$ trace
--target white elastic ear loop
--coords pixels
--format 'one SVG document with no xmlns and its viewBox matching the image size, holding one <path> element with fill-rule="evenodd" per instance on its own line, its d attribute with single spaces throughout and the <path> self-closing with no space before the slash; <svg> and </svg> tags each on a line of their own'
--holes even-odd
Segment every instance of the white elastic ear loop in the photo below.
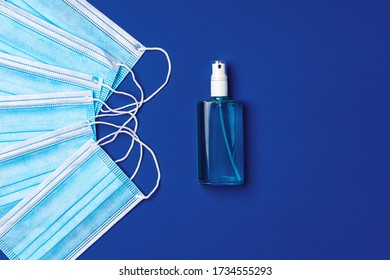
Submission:
<svg viewBox="0 0 390 280">
<path fill-rule="evenodd" d="M 130 114 L 136 115 L 139 109 L 139 106 L 136 106 L 134 109 L 126 111 L 121 111 L 116 108 L 115 109 L 111 108 L 108 104 L 101 100 L 97 98 L 88 98 L 89 100 L 100 103 L 107 108 L 107 111 L 104 111 L 112 114 L 99 114 L 94 117 L 96 118 L 113 116 L 117 116 L 121 115 Z M 134 96 L 133 98 L 136 100 Z"/>
<path fill-rule="evenodd" d="M 130 115 L 129 119 L 120 126 L 108 122 L 100 121 L 95 121 L 90 123 L 91 125 L 96 124 L 102 124 L 118 128 L 118 130 L 117 131 L 106 136 L 99 140 L 100 142 L 112 136 L 112 139 L 107 142 L 106 144 L 113 142 L 117 137 L 121 130 L 125 129 L 130 130 L 127 126 L 133 119 L 135 124 L 132 131 L 135 133 L 137 132 L 139 123 L 135 113 L 128 111 L 129 112 L 124 112 L 120 111 L 119 113 L 112 114 L 112 116 L 114 116 L 128 114 Z M 125 156 L 117 161 L 117 162 L 121 162 L 127 158 L 131 150 L 132 149 L 130 149 Z M 105 115 L 97 115 L 95 118 L 107 116 Z M 134 143 L 134 139 L 133 138 L 131 147 L 133 147 Z M 107 107 L 111 110 L 111 109 L 108 105 Z M 117 112 L 114 110 L 112 110 L 112 112 Z M 103 103 L 105 102 L 100 101 Z"/>
<path fill-rule="evenodd" d="M 108 110 L 104 110 L 102 107 L 101 111 L 102 113 L 111 112 L 113 111 L 118 112 L 121 110 L 123 110 L 123 107 L 128 108 L 134 106 L 136 107 L 130 111 L 138 110 L 140 107 L 138 100 L 131 94 L 126 92 L 114 90 L 113 88 L 101 82 L 95 82 L 101 86 L 106 88 L 114 93 L 124 95 L 133 99 L 135 103 L 131 103 L 121 107 L 113 109 L 108 106 L 105 102 L 99 99 L 94 99 L 94 101 L 97 101 L 102 103 L 104 107 L 108 108 Z M 141 94 L 143 95 L 143 91 L 141 87 L 140 89 L 142 92 Z"/>
<path fill-rule="evenodd" d="M 141 86 L 138 82 L 133 71 L 126 65 L 119 63 L 116 65 L 121 66 L 122 66 L 129 70 L 133 79 L 133 81 L 138 88 L 141 94 L 141 101 L 139 101 L 131 94 L 123 91 L 119 91 L 114 89 L 108 85 L 104 84 L 101 82 L 96 82 L 100 85 L 117 94 L 119 94 L 130 97 L 134 100 L 134 103 L 127 104 L 124 106 L 115 109 L 117 110 L 121 110 L 126 109 L 130 107 L 135 106 L 139 109 L 143 103 L 144 97 L 145 96 L 144 91 Z M 102 113 L 106 113 L 110 111 L 111 110 L 104 110 L 102 107 L 101 111 Z"/>
<path fill-rule="evenodd" d="M 136 133 L 136 132 L 138 128 L 138 120 L 139 119 L 135 118 L 135 124 L 134 129 L 132 129 L 123 125 L 117 125 L 112 123 L 101 121 L 95 121 L 88 123 L 91 125 L 97 125 L 101 124 L 113 127 L 118 128 L 118 130 L 107 135 L 98 140 L 98 142 L 99 144 L 109 138 L 111 138 L 111 139 L 104 142 L 104 145 L 108 144 L 114 141 L 115 141 L 117 135 L 121 133 L 119 132 L 122 130 L 132 131 L 130 132 Z M 122 161 L 123 160 L 118 160 L 118 162 Z"/>
<path fill-rule="evenodd" d="M 96 115 L 95 118 L 96 119 L 103 117 L 112 116 L 116 116 L 129 114 L 130 115 L 129 119 L 124 122 L 121 126 L 117 126 L 107 122 L 99 122 L 95 121 L 90 123 L 91 125 L 96 124 L 103 124 L 116 127 L 118 130 L 114 136 L 111 142 L 115 140 L 118 135 L 118 131 L 120 131 L 123 129 L 127 128 L 127 126 L 133 119 L 135 123 L 135 125 L 133 131 L 137 132 L 138 128 L 138 119 L 136 118 L 136 114 L 139 108 L 140 107 L 136 107 L 134 112 L 133 110 L 127 111 L 118 111 L 114 109 L 110 108 L 110 106 L 101 100 L 100 99 L 92 98 L 88 98 L 91 100 L 99 102 L 106 106 L 112 114 Z M 127 158 L 131 150 L 129 150 L 127 154 L 122 158 L 117 162 L 123 161 L 126 157 Z M 132 140 L 132 147 L 134 144 L 134 140 Z M 104 139 L 108 138 L 107 136 L 102 139 Z"/>
<path fill-rule="evenodd" d="M 162 85 L 154 92 L 145 99 L 144 102 L 145 103 L 149 101 L 151 99 L 165 87 L 169 81 L 171 74 L 172 67 L 171 65 L 171 61 L 168 53 L 163 49 L 159 47 L 142 47 L 138 50 L 151 51 L 158 51 L 162 52 L 165 56 L 167 61 L 168 67 L 168 69 L 166 79 Z"/>
<path fill-rule="evenodd" d="M 100 114 L 94 117 L 97 119 L 98 118 L 110 116 L 116 116 L 128 114 L 130 115 L 129 119 L 120 126 L 107 122 L 101 121 L 90 122 L 91 125 L 96 124 L 102 124 L 118 128 L 117 131 L 106 136 L 99 140 L 101 144 L 101 142 L 110 137 L 113 138 L 105 143 L 104 145 L 112 142 L 116 139 L 119 134 L 121 130 L 125 129 L 130 130 L 127 126 L 133 119 L 135 123 L 134 129 L 130 131 L 136 134 L 138 127 L 138 120 L 136 116 L 139 109 L 139 105 L 136 98 L 130 94 L 124 93 L 132 98 L 135 102 L 136 107 L 132 110 L 126 111 L 119 111 L 116 109 L 112 109 L 108 104 L 101 100 L 96 98 L 89 98 L 89 99 L 100 103 L 104 106 L 108 108 L 108 112 L 110 112 L 113 114 Z M 132 139 L 131 145 L 126 154 L 121 158 L 116 161 L 117 163 L 125 160 L 129 155 L 134 145 L 134 139 Z M 142 159 L 142 155 L 143 151 L 141 147 L 140 152 L 140 158 L 139 163 Z"/>
<path fill-rule="evenodd" d="M 93 98 L 87 97 L 88 100 L 100 103 L 105 107 L 109 109 L 108 110 L 104 112 L 109 112 L 112 114 L 99 114 L 94 117 L 96 118 L 112 116 L 116 116 L 134 113 L 134 117 L 138 111 L 140 107 L 139 106 L 138 101 L 133 95 L 123 92 L 123 94 L 131 98 L 136 102 L 132 103 L 136 106 L 134 109 L 126 111 L 121 111 L 116 108 L 114 109 L 110 107 L 107 103 L 98 98 Z M 114 90 L 112 88 L 99 82 L 96 82 L 99 84 L 104 87 L 105 86 L 109 88 L 110 90 Z"/>
<path fill-rule="evenodd" d="M 123 161 L 127 159 L 129 156 L 134 146 L 135 142 L 135 138 L 139 139 L 138 135 L 135 134 L 133 130 L 127 127 L 119 126 L 111 123 L 98 121 L 99 122 L 94 122 L 90 124 L 102 124 L 107 125 L 118 128 L 119 130 L 108 135 L 107 135 L 99 140 L 95 143 L 101 146 L 107 145 L 115 140 L 117 135 L 121 133 L 125 133 L 122 131 L 128 131 L 128 132 L 133 134 L 132 140 L 126 155 L 119 159 L 115 160 L 115 164 Z M 137 165 L 130 179 L 133 180 L 140 168 L 141 162 L 142 164 L 143 154 L 143 148 L 140 144 L 140 153 Z M 110 137 L 112 137 L 113 138 L 105 142 L 103 141 Z"/>
<path fill-rule="evenodd" d="M 133 95 L 125 92 L 115 90 L 109 86 L 99 82 L 100 85 L 107 88 L 114 93 L 121 94 L 133 98 L 136 102 L 114 109 L 110 108 L 107 104 L 100 100 L 106 108 L 108 108 L 108 112 L 114 113 L 110 116 L 114 116 L 126 114 L 130 114 L 131 116 L 121 127 L 107 122 L 94 122 L 97 124 L 99 123 L 114 126 L 119 130 L 104 137 L 97 142 L 96 144 L 105 145 L 114 141 L 119 134 L 123 133 L 132 137 L 132 142 L 125 156 L 115 162 L 123 161 L 128 157 L 134 145 L 134 140 L 140 144 L 140 157 L 136 169 L 132 175 L 131 180 L 135 177 L 139 170 L 143 155 L 142 148 L 144 147 L 150 152 L 155 164 L 157 172 L 157 177 L 156 184 L 150 193 L 146 196 L 137 196 L 147 200 L 158 189 L 161 177 L 161 173 L 157 158 L 154 152 L 150 147 L 140 140 L 137 134 L 132 130 L 126 126 L 133 118 L 136 122 L 135 132 L 138 127 L 138 121 L 135 115 L 143 104 L 150 100 L 164 88 L 169 81 L 171 73 L 171 63 L 169 55 L 163 48 L 153 47 L 148 48 L 144 47 L 139 50 L 152 51 L 161 51 L 166 57 L 168 65 L 168 70 L 166 80 L 156 91 L 151 94 L 148 98 L 144 99 L 144 93 L 142 88 L 136 79 L 133 71 L 128 66 L 121 64 L 117 64 L 120 66 L 126 67 L 132 75 L 134 81 L 141 93 L 141 100 L 139 103 Z M 135 108 L 131 110 L 118 112 L 121 110 L 126 109 L 135 105 Z M 100 143 L 109 137 L 113 137 L 104 143 Z M 111 115 L 101 115 L 98 117 L 109 116 Z"/>
<path fill-rule="evenodd" d="M 169 81 L 171 74 L 172 69 L 171 62 L 169 55 L 164 49 L 157 47 L 142 47 L 138 50 L 151 51 L 158 51 L 162 52 L 165 56 L 167 61 L 168 67 L 166 78 L 163 84 L 156 90 L 145 99 L 144 98 L 144 92 L 142 88 L 136 79 L 134 72 L 126 65 L 124 64 L 118 64 L 116 65 L 121 66 L 127 69 L 132 75 L 133 80 L 139 89 L 141 93 L 141 100 L 139 103 L 139 107 L 140 107 L 145 103 L 149 101 L 156 95 L 166 86 Z M 117 110 L 122 110 L 135 105 L 136 104 L 132 103 L 118 108 L 115 109 Z"/>
<path fill-rule="evenodd" d="M 132 95 L 125 92 L 117 91 L 108 86 L 101 83 L 102 86 L 107 88 L 115 93 L 120 94 L 127 96 L 129 96 L 134 99 L 135 102 L 126 105 L 115 109 L 117 110 L 121 110 L 126 109 L 130 107 L 135 106 L 139 108 L 141 107 L 144 101 L 144 93 L 143 89 L 137 80 L 133 71 L 128 66 L 124 64 L 119 63 L 116 65 L 126 68 L 131 74 L 133 81 L 140 91 L 141 97 L 140 101 L 139 101 Z M 106 113 L 107 111 L 102 108 L 101 111 L 101 112 Z"/>
<path fill-rule="evenodd" d="M 158 161 L 156 156 L 153 150 L 147 145 L 142 141 L 140 140 L 138 136 L 131 131 L 131 129 L 127 129 L 125 130 L 119 131 L 119 133 L 123 133 L 128 135 L 132 137 L 135 141 L 139 143 L 141 147 L 146 148 L 150 153 L 154 161 L 156 168 L 157 174 L 157 178 L 156 183 L 154 187 L 150 193 L 146 196 L 144 195 L 140 196 L 136 196 L 139 197 L 143 199 L 147 199 L 151 197 L 157 189 L 159 185 L 161 178 L 161 173 Z M 108 142 L 101 144 L 100 139 L 97 143 L 97 144 L 104 145 L 108 144 Z M 138 173 L 138 171 L 140 164 L 138 164 L 136 169 Z M 131 180 L 135 177 L 136 173 L 131 177 Z M 114 133 L 111 134 L 114 135 Z"/>
<path fill-rule="evenodd" d="M 142 88 L 138 82 L 133 71 L 126 65 L 122 64 L 117 65 L 124 67 L 131 73 L 133 81 L 141 92 L 141 100 L 138 102 L 136 98 L 132 95 L 128 93 L 121 91 L 117 91 L 112 88 L 111 87 L 100 82 L 97 83 L 115 93 L 124 95 L 132 98 L 136 102 L 114 109 L 110 108 L 104 101 L 98 100 L 100 102 L 107 108 L 109 112 L 115 113 L 113 114 L 105 114 L 100 116 L 116 116 L 120 114 L 119 111 L 120 110 L 126 109 L 133 106 L 137 106 L 134 109 L 123 112 L 126 114 L 132 112 L 135 114 L 137 113 L 140 107 L 151 99 L 164 88 L 169 81 L 171 74 L 171 61 L 168 53 L 164 49 L 157 47 L 143 47 L 139 50 L 152 51 L 159 51 L 163 53 L 166 57 L 168 65 L 168 70 L 167 74 L 166 79 L 162 85 L 153 93 L 149 97 L 144 100 L 144 92 Z M 129 120 L 124 123 L 123 126 L 124 127 L 128 125 L 135 116 L 129 118 Z M 115 135 L 113 139 L 114 140 L 116 139 L 117 135 Z M 106 112 L 108 111 L 104 111 L 102 108 L 102 112 Z"/>
<path fill-rule="evenodd" d="M 96 116 L 95 115 L 95 119 L 103 117 L 114 116 L 124 115 L 128 114 L 130 115 L 129 119 L 122 124 L 118 131 L 120 131 L 129 124 L 134 119 L 136 123 L 136 127 L 134 129 L 135 133 L 136 132 L 138 128 L 138 120 L 136 117 L 136 115 L 139 109 L 139 107 L 138 103 L 136 103 L 137 107 L 132 110 L 126 111 L 119 111 L 116 109 L 112 109 L 110 106 L 100 99 L 92 98 L 92 100 L 96 101 L 101 103 L 108 108 L 109 112 L 113 113 L 111 114 L 100 114 Z M 113 138 L 112 141 L 114 141 L 118 135 L 117 133 Z M 137 101 L 135 97 L 131 96 L 133 99 Z"/>
<path fill-rule="evenodd" d="M 108 104 L 103 101 L 99 99 L 94 98 L 93 100 L 101 103 L 107 108 L 109 110 L 104 112 L 110 112 L 113 114 L 100 114 L 95 117 L 96 118 L 112 116 L 117 116 L 121 115 L 130 114 L 130 118 L 125 122 L 123 123 L 122 127 L 126 127 L 132 120 L 136 118 L 135 116 L 140 108 L 140 104 L 136 98 L 132 95 L 128 93 L 120 91 L 117 91 L 112 88 L 111 87 L 100 82 L 96 82 L 102 86 L 107 88 L 115 93 L 124 95 L 129 97 L 133 99 L 135 103 L 133 103 L 126 105 L 127 107 L 134 106 L 136 107 L 131 110 L 125 111 L 119 111 L 121 108 L 112 109 Z M 142 88 L 138 83 L 135 78 L 134 74 L 132 72 L 133 79 L 136 84 L 140 90 L 141 92 L 142 100 L 143 98 L 143 92 Z M 113 138 L 112 141 L 114 141 L 118 135 L 117 133 Z M 121 128 L 117 131 L 121 131 L 122 129 Z"/>
</svg>

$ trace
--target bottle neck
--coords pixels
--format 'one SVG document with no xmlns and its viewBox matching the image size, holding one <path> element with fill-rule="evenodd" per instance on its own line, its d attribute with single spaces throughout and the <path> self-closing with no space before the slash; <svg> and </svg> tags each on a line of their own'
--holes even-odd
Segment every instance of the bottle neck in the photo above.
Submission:
<svg viewBox="0 0 390 280">
<path fill-rule="evenodd" d="M 214 96 L 210 98 L 212 99 L 210 100 L 215 101 L 222 101 L 229 100 L 228 96 Z"/>
</svg>

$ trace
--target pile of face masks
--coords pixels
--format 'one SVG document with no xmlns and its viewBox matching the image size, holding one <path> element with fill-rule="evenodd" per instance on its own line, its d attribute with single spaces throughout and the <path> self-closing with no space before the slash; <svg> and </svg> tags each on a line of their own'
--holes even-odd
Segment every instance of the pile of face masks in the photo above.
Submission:
<svg viewBox="0 0 390 280">
<path fill-rule="evenodd" d="M 0 249 L 11 259 L 75 259 L 140 202 L 150 197 L 158 186 L 160 178 L 158 163 L 153 151 L 137 136 L 138 123 L 136 115 L 140 107 L 162 89 L 169 80 L 171 68 L 169 57 L 165 51 L 159 48 L 146 48 L 85 0 L 0 0 L 0 245 Z M 131 69 L 148 49 L 162 51 L 168 59 L 168 75 L 162 86 L 146 98 Z M 157 182 L 150 194 L 144 195 L 132 181 L 140 167 L 144 148 L 151 153 L 157 168 Z M 115 161 L 109 157 L 101 147 L 114 141 L 120 133 L 130 136 L 130 146 L 125 156 Z M 137 143 L 140 147 L 138 165 L 130 178 L 116 164 L 126 159 Z M 141 93 L 140 101 L 128 93 L 115 91 L 129 72 Z M 105 103 L 112 92 L 131 97 L 132 103 L 113 109 Z M 96 138 L 95 126 L 100 124 L 115 127 L 116 131 L 98 140 Z M 121 126 L 98 120 L 102 117 L 128 115 L 127 121 Z"/>
</svg>

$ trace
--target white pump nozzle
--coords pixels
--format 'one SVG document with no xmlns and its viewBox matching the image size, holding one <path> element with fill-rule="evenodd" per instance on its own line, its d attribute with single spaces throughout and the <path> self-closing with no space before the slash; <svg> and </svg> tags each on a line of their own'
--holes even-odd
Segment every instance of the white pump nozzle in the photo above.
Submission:
<svg viewBox="0 0 390 280">
<path fill-rule="evenodd" d="M 212 64 L 211 86 L 211 96 L 214 97 L 227 97 L 228 95 L 228 85 L 227 80 L 228 80 L 226 72 L 226 65 L 224 61 L 220 60 L 215 60 Z"/>
</svg>

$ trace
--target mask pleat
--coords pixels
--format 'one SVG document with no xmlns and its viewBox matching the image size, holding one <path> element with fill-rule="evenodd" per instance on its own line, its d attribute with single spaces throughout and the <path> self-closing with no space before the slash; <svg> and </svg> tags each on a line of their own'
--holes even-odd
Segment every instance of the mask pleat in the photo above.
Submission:
<svg viewBox="0 0 390 280">
<path fill-rule="evenodd" d="M 99 162 L 102 169 L 109 167 L 110 174 L 115 175 L 115 182 L 108 188 L 87 205 L 79 215 L 75 218 L 74 223 L 77 227 L 73 226 L 73 230 L 62 233 L 62 239 L 45 255 L 40 258 L 45 259 L 64 259 L 71 258 L 83 251 L 88 247 L 89 243 L 93 243 L 96 238 L 110 228 L 114 222 L 124 211 L 128 210 L 136 205 L 136 201 L 135 196 L 140 193 L 138 189 L 124 174 L 116 165 L 113 169 L 112 162 L 100 148 L 92 160 Z M 70 225 L 68 229 L 72 228 Z"/>
<path fill-rule="evenodd" d="M 26 1 L 13 0 L 8 2 L 32 14 L 37 17 L 62 29 L 86 41 L 95 45 L 117 59 L 117 60 L 131 68 L 135 65 L 144 52 L 140 50 L 141 45 L 138 41 L 86 1 L 57 1 L 55 0 L 41 1 L 30 0 Z M 115 80 L 112 86 L 114 89 L 121 83 L 128 73 L 127 69 L 121 67 Z M 68 20 L 70 18 L 73 20 Z"/>
<path fill-rule="evenodd" d="M 15 203 L 20 201 L 30 193 L 59 166 L 80 147 L 92 137 L 94 137 L 92 129 L 86 124 L 72 125 L 58 131 L 48 133 L 37 138 L 31 139 L 25 144 L 21 144 L 14 146 L 7 152 L 0 154 L 0 209 L 12 209 L 11 203 Z M 1 212 L 0 219 L 6 213 L 5 210 Z M 0 226 L 5 222 L 4 219 L 0 221 Z M 34 139 L 39 139 L 35 144 Z"/>
<path fill-rule="evenodd" d="M 19 200 L 12 202 L 8 202 L 5 204 L 0 206 L 0 216 L 4 216 L 5 215 L 13 209 L 19 202 Z"/>
<path fill-rule="evenodd" d="M 11 211 L 13 207 L 29 194 L 33 189 L 39 185 L 39 182 L 38 184 L 34 184 L 29 186 L 29 187 L 24 188 L 9 194 L 6 196 L 2 198 L 0 198 L 0 213 L 6 214 L 7 212 Z"/>
<path fill-rule="evenodd" d="M 108 173 L 101 181 L 97 182 L 95 187 L 93 189 L 85 190 L 71 200 L 72 204 L 68 205 L 67 206 L 65 211 L 55 211 L 56 220 L 47 227 L 44 232 L 43 232 L 32 241 L 25 250 L 20 253 L 21 258 L 28 259 L 39 259 L 49 250 L 71 230 L 77 226 L 79 219 L 83 217 L 82 215 L 85 208 L 92 208 L 95 198 L 103 193 L 108 192 L 114 187 L 113 180 Z M 56 195 L 58 200 L 60 200 L 66 195 L 60 192 L 51 194 L 50 200 L 54 200 Z"/>
<path fill-rule="evenodd" d="M 2 235 L 1 240 L 10 247 L 17 258 L 24 259 L 42 259 L 49 258 L 62 259 L 77 255 L 82 252 L 99 236 L 111 227 L 121 215 L 136 205 L 142 199 L 135 199 L 136 195 L 141 193 L 138 189 L 101 148 L 93 144 L 90 139 L 80 150 L 74 154 L 59 168 L 53 173 L 51 177 L 46 179 L 31 196 L 29 202 L 11 215 L 15 219 L 10 226 Z"/>
<path fill-rule="evenodd" d="M 94 120 L 94 110 L 91 91 L 79 92 L 51 93 L 43 96 L 39 95 L 25 95 L 9 97 L 0 97 L 0 148 L 38 136 L 47 132 L 62 128 L 75 123 L 86 121 L 90 122 Z"/>
<path fill-rule="evenodd" d="M 14 1 L 7 0 L 7 2 L 11 3 L 17 6 L 30 13 L 31 14 L 46 20 L 47 21 L 43 16 L 42 14 L 41 14 L 32 7 L 27 1 L 19 0 L 12 0 Z"/>
<path fill-rule="evenodd" d="M 88 215 L 71 231 L 50 251 L 46 255 L 42 256 L 42 259 L 71 259 L 77 254 L 84 251 L 89 246 L 89 242 L 93 242 L 96 236 L 110 227 L 110 220 L 122 207 L 134 198 L 134 195 L 125 187 L 121 183 L 121 187 L 117 188 L 114 193 L 113 193 L 103 201 L 99 203 L 93 211 L 87 211 L 90 213 L 83 213 L 83 215 Z"/>
<path fill-rule="evenodd" d="M 18 49 L 22 48 L 27 53 L 38 57 L 40 60 L 53 65 L 93 75 L 106 77 L 108 72 L 113 70 L 115 59 L 97 47 L 77 37 L 43 21 L 36 17 L 29 14 L 13 5 L 0 0 L 0 24 L 8 27 L 0 29 L 0 37 L 2 41 L 6 41 L 9 45 Z M 95 69 L 87 69 L 91 67 Z M 93 73 L 90 71 L 98 71 Z"/>
<path fill-rule="evenodd" d="M 104 88 L 94 80 L 103 81 L 101 77 L 94 77 L 90 75 L 29 60 L 0 52 L 0 96 L 12 96 L 30 94 L 46 94 L 54 92 L 66 92 L 92 90 L 94 98 L 99 98 L 107 95 L 108 89 Z M 99 102 L 94 103 L 96 115 L 99 112 L 102 104 Z"/>
<path fill-rule="evenodd" d="M 6 202 L 19 200 L 23 199 L 26 195 L 21 195 L 20 192 L 23 192 L 29 189 L 33 188 L 41 183 L 48 173 L 49 174 L 55 170 L 51 170 L 47 171 L 52 166 L 47 165 L 40 168 L 42 170 L 34 170 L 34 174 L 39 174 L 29 178 L 21 180 L 11 184 L 7 185 L 1 187 L 0 192 L 0 205 L 6 204 Z"/>
<path fill-rule="evenodd" d="M 111 178 L 111 176 L 108 177 L 105 183 L 104 181 L 97 185 L 86 193 L 82 200 L 79 201 L 68 210 L 57 223 L 53 225 L 56 230 L 51 236 L 46 237 L 51 239 L 43 246 L 39 248 L 39 252 L 37 252 L 33 255 L 29 256 L 29 259 L 40 259 L 52 249 L 73 230 L 81 224 L 88 216 L 90 214 L 109 196 L 113 193 L 118 186 L 115 182 L 115 178 Z M 62 249 L 69 248 L 69 242 L 68 246 Z M 53 229 L 48 229 L 51 231 Z M 50 231 L 45 232 L 46 233 Z"/>
<path fill-rule="evenodd" d="M 97 77 L 102 77 L 106 85 L 113 86 L 120 67 L 116 66 L 121 62 L 99 48 L 32 15 L 15 6 L 4 1 L 0 1 L 0 26 L 6 26 L 7 28 L 0 28 L 0 40 L 8 43 L 2 51 L 14 55 L 18 55 L 22 51 L 26 54 L 21 57 L 31 59 L 36 58 L 37 61 L 56 66 L 88 74 Z M 101 94 L 97 98 L 108 98 L 109 92 L 108 88 L 103 88 Z M 11 51 L 15 47 L 15 52 Z"/>
<path fill-rule="evenodd" d="M 27 247 L 50 227 L 53 223 L 77 201 L 82 198 L 85 194 L 83 191 L 82 185 L 77 181 L 78 176 L 76 176 L 86 170 L 77 168 L 79 169 L 74 171 L 75 177 L 70 178 L 69 184 L 60 183 L 56 188 L 51 189 L 49 193 L 40 198 L 40 202 L 29 210 L 24 217 L 20 219 L 16 225 L 8 232 L 8 235 L 15 235 L 12 233 L 24 231 L 22 229 L 30 229 L 28 232 L 22 235 L 18 234 L 17 242 L 14 247 L 14 252 L 21 256 L 21 259 L 25 257 L 22 253 Z M 97 184 L 102 178 L 94 175 L 90 178 L 93 184 Z M 92 168 L 91 171 L 95 172 L 94 166 L 90 164 L 88 160 L 84 165 L 86 169 Z M 76 184 L 78 188 L 69 189 L 68 186 L 72 186 L 72 184 Z M 53 209 L 50 211 L 46 211 L 49 209 Z"/>
<path fill-rule="evenodd" d="M 44 63 L 37 57 L 35 57 L 27 53 L 20 48 L 18 48 L 9 44 L 7 44 L 7 41 L 1 41 L 0 39 L 0 50 L 5 53 L 10 54 L 23 58 L 24 58 L 33 60 Z"/>
</svg>

